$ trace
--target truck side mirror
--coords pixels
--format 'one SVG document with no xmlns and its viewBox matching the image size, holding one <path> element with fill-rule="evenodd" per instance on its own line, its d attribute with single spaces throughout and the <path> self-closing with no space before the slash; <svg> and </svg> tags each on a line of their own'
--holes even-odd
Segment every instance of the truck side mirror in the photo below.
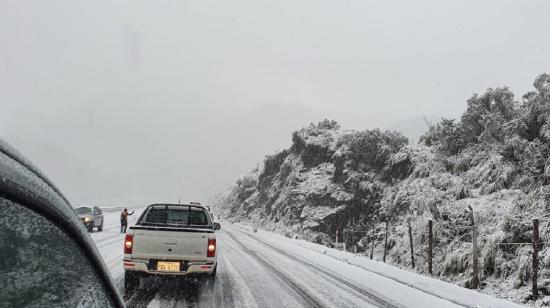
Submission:
<svg viewBox="0 0 550 308">
<path fill-rule="evenodd" d="M 221 229 L 221 225 L 219 223 L 215 222 L 216 223 L 213 223 L 214 230 L 219 230 Z"/>
</svg>

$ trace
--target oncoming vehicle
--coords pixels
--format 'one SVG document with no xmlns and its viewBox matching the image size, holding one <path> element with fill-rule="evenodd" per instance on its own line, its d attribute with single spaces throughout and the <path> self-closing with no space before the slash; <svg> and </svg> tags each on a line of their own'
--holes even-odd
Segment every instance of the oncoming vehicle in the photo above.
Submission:
<svg viewBox="0 0 550 308">
<path fill-rule="evenodd" d="M 179 204 L 154 204 L 147 207 L 138 220 L 135 226 L 130 227 L 124 242 L 124 258 L 123 263 L 125 271 L 125 294 L 130 294 L 139 286 L 140 278 L 153 275 L 164 276 L 190 276 L 202 278 L 209 287 L 213 287 L 215 281 L 217 266 L 217 248 L 215 231 L 221 228 L 220 224 L 212 222 L 211 216 L 206 208 L 200 205 L 192 204 L 185 205 Z"/>
<path fill-rule="evenodd" d="M 103 223 L 104 219 L 103 214 L 100 208 L 96 207 L 91 208 L 89 207 L 77 207 L 75 211 L 86 227 L 89 232 L 93 232 L 93 227 L 97 227 L 98 231 L 103 231 Z"/>
</svg>

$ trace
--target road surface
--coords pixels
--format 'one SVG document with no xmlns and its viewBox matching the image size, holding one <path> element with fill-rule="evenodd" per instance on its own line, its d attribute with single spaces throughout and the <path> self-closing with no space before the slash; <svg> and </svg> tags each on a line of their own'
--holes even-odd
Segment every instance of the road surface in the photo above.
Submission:
<svg viewBox="0 0 550 308">
<path fill-rule="evenodd" d="M 166 280 L 150 279 L 143 281 L 138 291 L 131 297 L 126 299 L 129 307 L 393 307 L 467 307 L 463 303 L 429 292 L 425 292 L 413 285 L 406 285 L 394 279 L 382 276 L 354 265 L 349 264 L 320 253 L 279 241 L 272 241 L 267 237 L 238 226 L 225 224 L 217 234 L 218 252 L 218 266 L 216 283 L 212 293 L 202 286 L 200 282 L 171 279 Z M 104 232 L 91 234 L 115 280 L 122 290 L 123 280 L 122 255 L 123 236 L 119 229 L 118 213 L 106 213 Z M 136 215 L 129 217 L 131 226 L 141 211 L 136 210 Z"/>
</svg>

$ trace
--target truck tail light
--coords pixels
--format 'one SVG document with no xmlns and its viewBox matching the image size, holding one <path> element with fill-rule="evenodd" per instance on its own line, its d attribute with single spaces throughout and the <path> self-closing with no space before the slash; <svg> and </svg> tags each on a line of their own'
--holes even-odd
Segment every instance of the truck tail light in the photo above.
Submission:
<svg viewBox="0 0 550 308">
<path fill-rule="evenodd" d="M 124 244 L 124 254 L 132 254 L 133 242 L 133 235 L 131 234 L 126 234 Z"/>
<path fill-rule="evenodd" d="M 207 257 L 215 257 L 216 251 L 216 239 L 208 239 L 207 253 Z"/>
</svg>

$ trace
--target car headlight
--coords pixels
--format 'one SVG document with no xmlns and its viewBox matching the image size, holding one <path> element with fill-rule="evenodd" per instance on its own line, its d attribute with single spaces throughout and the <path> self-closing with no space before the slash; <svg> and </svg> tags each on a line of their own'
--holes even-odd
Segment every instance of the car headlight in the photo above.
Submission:
<svg viewBox="0 0 550 308">
<path fill-rule="evenodd" d="M 87 216 L 84 220 L 86 223 L 93 221 L 88 217 Z"/>
</svg>

